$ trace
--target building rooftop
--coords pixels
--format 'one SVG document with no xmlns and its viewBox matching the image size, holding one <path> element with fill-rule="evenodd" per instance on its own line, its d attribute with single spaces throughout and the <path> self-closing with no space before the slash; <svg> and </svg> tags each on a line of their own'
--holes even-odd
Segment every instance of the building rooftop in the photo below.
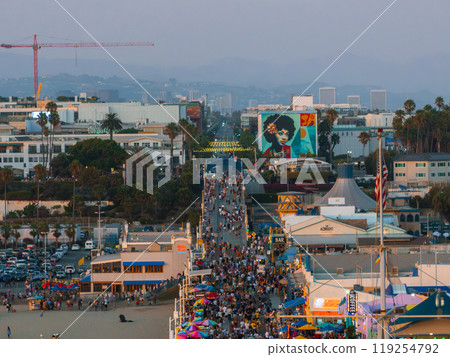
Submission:
<svg viewBox="0 0 450 357">
<path fill-rule="evenodd" d="M 393 161 L 450 161 L 450 154 L 446 153 L 415 153 L 417 154 L 398 155 L 394 157 Z"/>
</svg>

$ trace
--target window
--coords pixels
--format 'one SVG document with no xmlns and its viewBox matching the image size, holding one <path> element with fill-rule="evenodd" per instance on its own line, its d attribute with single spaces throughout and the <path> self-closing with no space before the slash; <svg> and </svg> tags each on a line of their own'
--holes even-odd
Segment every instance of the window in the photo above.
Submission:
<svg viewBox="0 0 450 357">
<path fill-rule="evenodd" d="M 29 157 L 29 162 L 33 162 L 33 158 L 31 157 Z"/>
<path fill-rule="evenodd" d="M 434 162 L 430 164 L 432 166 L 430 167 L 435 167 L 435 163 Z"/>
<path fill-rule="evenodd" d="M 445 162 L 439 162 L 438 165 L 438 167 L 445 167 Z"/>
<path fill-rule="evenodd" d="M 105 273 L 111 273 L 112 271 L 112 263 L 105 263 L 103 264 L 102 265 L 102 272 Z"/>
<path fill-rule="evenodd" d="M 418 167 L 426 167 L 426 163 L 416 163 L 415 166 Z"/>
<path fill-rule="evenodd" d="M 150 143 L 143 143 L 143 146 L 146 147 L 150 147 Z"/>
<path fill-rule="evenodd" d="M 158 146 L 158 142 L 154 142 L 153 144 L 153 148 L 158 148 L 159 144 Z M 450 162 L 449 165 L 450 167 Z"/>
<path fill-rule="evenodd" d="M 30 145 L 28 148 L 28 153 L 32 154 L 36 154 L 37 152 L 37 147 L 34 145 Z"/>
<path fill-rule="evenodd" d="M 139 143 L 134 143 L 134 147 L 139 147 Z"/>
<path fill-rule="evenodd" d="M 124 272 L 127 273 L 142 273 L 142 266 L 137 266 L 133 265 L 128 267 L 124 266 Z"/>
<path fill-rule="evenodd" d="M 19 158 L 17 157 L 15 157 L 14 160 L 14 162 L 17 162 L 15 163 L 19 162 Z"/>
<path fill-rule="evenodd" d="M 431 177 L 435 177 L 435 173 L 431 173 Z"/>
<path fill-rule="evenodd" d="M 415 218 L 415 222 L 419 222 L 419 218 L 420 218 L 418 213 L 417 215 L 416 213 Z"/>
<path fill-rule="evenodd" d="M 73 145 L 65 145 L 65 152 L 68 152 L 69 150 L 72 146 Z"/>
<path fill-rule="evenodd" d="M 416 177 L 426 177 L 426 173 L 416 173 Z"/>
<path fill-rule="evenodd" d="M 439 172 L 438 175 L 440 177 L 445 177 L 446 176 L 445 172 Z"/>
<path fill-rule="evenodd" d="M 56 145 L 54 146 L 53 147 L 53 153 L 60 153 L 62 152 L 61 147 L 61 145 Z"/>
<path fill-rule="evenodd" d="M 117 273 L 121 273 L 121 262 L 113 262 L 112 265 L 112 272 Z"/>
<path fill-rule="evenodd" d="M 405 163 L 395 163 L 395 167 L 405 167 Z"/>
<path fill-rule="evenodd" d="M 100 283 L 94 283 L 93 286 L 93 291 L 96 292 L 102 292 L 102 284 Z"/>
<path fill-rule="evenodd" d="M 402 214 L 400 216 L 400 222 L 405 222 L 405 216 L 406 215 Z"/>
<path fill-rule="evenodd" d="M 19 162 L 23 163 L 24 162 L 24 158 L 22 157 L 20 157 L 19 160 Z"/>
<path fill-rule="evenodd" d="M 90 283 L 84 283 L 84 282 L 80 284 L 80 291 L 83 292 L 90 292 Z"/>
<path fill-rule="evenodd" d="M 92 264 L 92 272 L 95 273 L 101 273 L 102 267 L 101 269 L 101 264 Z"/>
<path fill-rule="evenodd" d="M 407 217 L 407 222 L 413 222 L 413 215 L 412 214 L 408 214 Z"/>
<path fill-rule="evenodd" d="M 163 271 L 163 266 L 145 266 L 145 273 L 162 273 Z"/>
</svg>

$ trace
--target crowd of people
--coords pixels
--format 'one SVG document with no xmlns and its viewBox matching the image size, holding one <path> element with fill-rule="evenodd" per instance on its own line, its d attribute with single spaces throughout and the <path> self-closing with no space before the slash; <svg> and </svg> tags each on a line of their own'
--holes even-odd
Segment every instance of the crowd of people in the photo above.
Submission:
<svg viewBox="0 0 450 357">
<path fill-rule="evenodd" d="M 204 223 L 206 228 L 203 234 L 209 266 L 212 272 L 207 283 L 214 287 L 217 297 L 211 300 L 209 304 L 202 305 L 203 313 L 203 318 L 214 320 L 217 324 L 211 331 L 210 338 L 273 338 L 278 337 L 277 307 L 273 307 L 273 297 L 285 295 L 285 288 L 281 281 L 285 278 L 283 274 L 276 273 L 274 267 L 265 263 L 264 251 L 267 247 L 262 237 L 258 236 L 244 244 L 232 244 L 231 241 L 243 236 L 243 222 L 245 212 L 241 205 L 241 177 L 233 182 L 225 176 L 218 180 L 205 180 L 204 201 Z M 185 306 L 188 316 L 195 314 L 197 309 L 193 305 L 196 297 L 191 295 Z M 210 221 L 218 210 L 218 222 Z"/>
</svg>

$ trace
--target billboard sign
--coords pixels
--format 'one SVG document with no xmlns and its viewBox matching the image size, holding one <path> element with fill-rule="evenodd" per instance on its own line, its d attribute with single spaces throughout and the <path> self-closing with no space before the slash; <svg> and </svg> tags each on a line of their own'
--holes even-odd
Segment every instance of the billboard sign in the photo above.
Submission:
<svg viewBox="0 0 450 357">
<path fill-rule="evenodd" d="M 348 313 L 349 315 L 354 316 L 357 312 L 358 303 L 357 296 L 357 292 L 354 290 L 352 290 L 348 293 L 347 298 L 347 307 Z"/>
<path fill-rule="evenodd" d="M 316 112 L 310 111 L 294 112 L 289 111 L 285 112 L 260 112 L 259 134 L 260 148 L 266 157 L 281 158 L 296 158 L 308 154 L 317 154 L 317 127 Z"/>
</svg>

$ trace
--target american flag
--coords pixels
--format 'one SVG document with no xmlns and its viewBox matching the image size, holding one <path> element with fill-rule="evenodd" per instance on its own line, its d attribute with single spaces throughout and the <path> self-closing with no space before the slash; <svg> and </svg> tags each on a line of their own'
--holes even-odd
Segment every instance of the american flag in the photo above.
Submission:
<svg viewBox="0 0 450 357">
<path fill-rule="evenodd" d="M 379 168 L 380 163 L 378 163 L 378 167 L 376 180 L 375 191 L 376 202 L 380 205 L 380 190 L 381 192 L 381 197 L 383 208 L 384 210 L 386 206 L 386 184 L 388 173 L 387 167 L 382 156 L 382 175 L 381 184 L 380 181 L 380 172 Z"/>
</svg>

